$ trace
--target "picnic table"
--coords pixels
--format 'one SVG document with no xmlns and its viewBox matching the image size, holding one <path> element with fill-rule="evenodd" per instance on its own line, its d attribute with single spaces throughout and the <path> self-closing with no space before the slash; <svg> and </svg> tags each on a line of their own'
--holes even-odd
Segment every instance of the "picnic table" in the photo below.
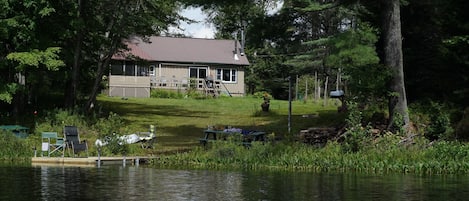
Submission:
<svg viewBox="0 0 469 201">
<path fill-rule="evenodd" d="M 208 130 L 204 130 L 204 134 L 202 139 L 201 137 L 199 140 L 200 144 L 204 145 L 205 146 L 209 141 L 214 140 L 218 140 L 222 139 L 225 140 L 230 136 L 238 134 L 242 134 L 242 141 L 244 145 L 249 145 L 253 141 L 265 141 L 265 137 L 266 133 L 262 131 L 252 131 L 237 129 L 228 129 L 220 130 L 206 129 Z"/>
<path fill-rule="evenodd" d="M 247 137 L 252 137 L 252 139 L 250 140 L 255 141 L 265 141 L 265 137 L 266 133 L 261 131 L 255 131 L 253 132 L 252 132 L 248 134 L 247 133 Z"/>
<path fill-rule="evenodd" d="M 12 132 L 16 137 L 20 138 L 24 138 L 28 137 L 29 133 L 29 129 L 30 128 L 19 125 L 0 125 L 0 129 L 3 130 Z"/>
</svg>

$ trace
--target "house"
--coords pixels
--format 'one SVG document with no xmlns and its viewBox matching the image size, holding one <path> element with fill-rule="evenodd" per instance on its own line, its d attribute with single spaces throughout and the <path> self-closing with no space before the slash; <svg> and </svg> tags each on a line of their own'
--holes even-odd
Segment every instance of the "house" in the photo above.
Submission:
<svg viewBox="0 0 469 201">
<path fill-rule="evenodd" d="M 216 95 L 224 94 L 232 96 L 242 96 L 245 94 L 244 77 L 245 67 L 250 64 L 244 53 L 239 42 L 235 40 L 224 40 L 185 38 L 162 37 L 155 36 L 149 38 L 148 42 L 140 39 L 133 39 L 126 42 L 129 50 L 113 56 L 108 79 L 109 89 L 108 96 L 135 97 L 150 97 L 150 89 L 183 90 L 193 89 L 207 94 Z"/>
</svg>

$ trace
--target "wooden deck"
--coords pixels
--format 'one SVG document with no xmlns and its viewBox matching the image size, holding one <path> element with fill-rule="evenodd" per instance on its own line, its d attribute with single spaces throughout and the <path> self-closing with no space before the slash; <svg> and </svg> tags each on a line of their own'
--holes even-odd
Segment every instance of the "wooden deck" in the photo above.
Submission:
<svg viewBox="0 0 469 201">
<path fill-rule="evenodd" d="M 53 165 L 68 166 L 98 166 L 98 161 L 100 161 L 100 165 L 123 165 L 125 164 L 136 165 L 148 163 L 152 159 L 156 157 L 151 157 L 126 156 L 124 164 L 124 157 L 81 157 L 77 158 L 69 157 L 33 157 L 31 160 L 33 166 L 50 165 L 55 166 Z"/>
</svg>

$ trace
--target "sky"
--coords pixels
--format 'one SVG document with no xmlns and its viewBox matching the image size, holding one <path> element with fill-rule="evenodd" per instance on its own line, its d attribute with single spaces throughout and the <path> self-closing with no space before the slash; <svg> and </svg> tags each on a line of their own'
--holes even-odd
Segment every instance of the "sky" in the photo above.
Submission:
<svg viewBox="0 0 469 201">
<path fill-rule="evenodd" d="M 195 38 L 205 38 L 214 39 L 215 29 L 213 25 L 205 23 L 206 15 L 200 10 L 202 9 L 198 8 L 191 7 L 181 11 L 181 15 L 190 19 L 197 21 L 198 23 L 187 24 L 186 22 L 181 22 L 180 27 L 182 29 L 178 29 L 174 27 L 170 28 L 171 32 L 178 33 L 183 33 L 187 36 Z"/>
<path fill-rule="evenodd" d="M 196 38 L 202 38 L 213 39 L 216 31 L 213 25 L 206 23 L 206 15 L 201 11 L 200 7 L 189 7 L 181 11 L 181 15 L 190 19 L 197 21 L 198 23 L 187 24 L 186 22 L 181 22 L 180 26 L 181 30 L 173 27 L 169 30 L 174 33 L 182 33 L 189 37 Z M 267 14 L 273 14 L 277 12 L 283 5 L 283 1 L 280 1 L 276 6 L 276 7 L 271 9 Z"/>
</svg>

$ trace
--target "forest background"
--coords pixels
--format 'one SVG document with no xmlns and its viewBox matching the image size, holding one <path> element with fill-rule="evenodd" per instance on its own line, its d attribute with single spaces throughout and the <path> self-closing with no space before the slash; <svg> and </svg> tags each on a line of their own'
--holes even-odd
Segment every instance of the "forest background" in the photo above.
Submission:
<svg viewBox="0 0 469 201">
<path fill-rule="evenodd" d="M 202 7 L 217 30 L 216 39 L 240 39 L 252 65 L 246 68 L 247 93 L 267 92 L 277 99 L 287 99 L 289 94 L 287 78 L 298 77 L 298 84 L 293 93 L 305 100 L 327 96 L 330 89 L 344 90 L 348 101 L 357 102 L 360 109 L 369 115 L 365 122 L 383 118 L 387 120 L 388 128 L 392 129 L 395 122 L 399 122 L 409 130 L 423 128 L 428 139 L 448 138 L 464 140 L 469 138 L 469 79 L 469 28 L 468 3 L 462 0 L 384 0 L 378 1 L 358 0 L 286 0 L 278 13 L 268 15 L 268 10 L 278 2 L 274 0 L 186 0 L 177 2 L 168 0 L 102 0 L 98 1 L 76 0 L 28 0 L 22 1 L 0 0 L 0 117 L 3 122 L 28 122 L 27 116 L 53 108 L 78 108 L 85 113 L 93 112 L 97 96 L 103 87 L 103 78 L 113 54 L 124 49 L 123 41 L 132 36 L 164 35 L 178 37 L 184 36 L 168 32 L 168 26 L 177 26 L 180 20 L 186 20 L 177 11 L 188 6 Z M 307 88 L 306 82 L 311 83 L 311 89 Z M 318 88 L 327 89 L 318 93 Z"/>
</svg>

